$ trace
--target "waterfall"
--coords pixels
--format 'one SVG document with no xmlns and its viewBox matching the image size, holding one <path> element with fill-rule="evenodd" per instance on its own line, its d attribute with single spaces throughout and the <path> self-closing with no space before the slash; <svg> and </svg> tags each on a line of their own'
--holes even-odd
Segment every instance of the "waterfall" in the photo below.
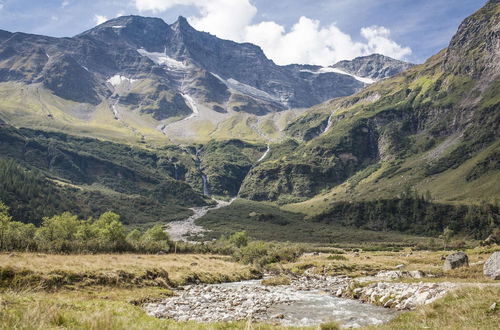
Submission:
<svg viewBox="0 0 500 330">
<path fill-rule="evenodd" d="M 202 186 L 203 195 L 206 196 L 210 196 L 210 192 L 208 186 L 208 179 L 206 175 L 203 172 L 201 168 L 201 161 L 199 157 L 201 150 L 197 149 L 196 150 L 195 161 L 195 165 L 201 176 L 202 180 L 203 188 Z"/>
<path fill-rule="evenodd" d="M 257 162 L 260 162 L 265 159 L 265 158 L 269 152 L 270 150 L 270 146 L 271 145 L 267 144 L 267 148 L 264 154 L 259 158 Z"/>
<path fill-rule="evenodd" d="M 333 123 L 332 122 L 332 118 L 333 114 L 331 114 L 328 119 L 327 125 L 324 131 L 322 132 L 325 133 L 329 130 Z"/>
</svg>

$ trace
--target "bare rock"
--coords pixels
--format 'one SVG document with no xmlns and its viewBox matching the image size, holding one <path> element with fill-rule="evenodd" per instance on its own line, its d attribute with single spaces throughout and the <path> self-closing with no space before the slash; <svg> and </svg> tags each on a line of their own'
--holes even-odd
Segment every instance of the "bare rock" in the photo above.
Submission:
<svg viewBox="0 0 500 330">
<path fill-rule="evenodd" d="M 500 252 L 494 252 L 485 263 L 483 267 L 483 274 L 488 277 L 494 280 L 500 280 Z"/>
<path fill-rule="evenodd" d="M 467 266 L 468 267 L 469 266 L 468 259 L 468 255 L 463 252 L 459 252 L 448 255 L 446 258 L 443 267 L 443 271 L 447 271 L 461 267 Z"/>
</svg>

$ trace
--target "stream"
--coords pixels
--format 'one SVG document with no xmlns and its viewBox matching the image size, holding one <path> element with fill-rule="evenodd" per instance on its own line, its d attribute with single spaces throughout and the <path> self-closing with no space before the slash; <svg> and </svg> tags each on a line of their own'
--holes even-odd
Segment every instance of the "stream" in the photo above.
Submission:
<svg viewBox="0 0 500 330">
<path fill-rule="evenodd" d="M 159 303 L 146 304 L 145 308 L 148 314 L 158 317 L 169 318 L 179 321 L 185 321 L 189 320 L 201 322 L 232 321 L 250 319 L 257 322 L 262 322 L 292 326 L 316 326 L 320 324 L 333 321 L 349 328 L 381 324 L 390 320 L 399 313 L 395 310 L 362 303 L 355 300 L 336 297 L 322 290 L 309 288 L 305 289 L 295 283 L 291 285 L 273 286 L 261 286 L 259 279 L 241 282 L 210 285 L 194 285 L 186 287 L 175 297 L 167 299 Z"/>
</svg>

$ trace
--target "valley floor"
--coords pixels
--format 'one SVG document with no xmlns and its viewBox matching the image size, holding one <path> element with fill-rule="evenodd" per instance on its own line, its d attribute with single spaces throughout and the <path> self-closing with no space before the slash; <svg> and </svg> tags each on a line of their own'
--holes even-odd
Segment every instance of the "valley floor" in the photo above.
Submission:
<svg viewBox="0 0 500 330">
<path fill-rule="evenodd" d="M 429 305 L 419 307 L 413 311 L 404 313 L 376 329 L 495 329 L 500 321 L 500 313 L 498 308 L 489 309 L 493 303 L 500 303 L 500 286 L 482 276 L 482 263 L 497 247 L 492 249 L 478 248 L 467 251 L 472 266 L 445 273 L 441 270 L 443 251 L 434 252 L 430 251 L 372 252 L 331 250 L 327 253 L 307 253 L 294 262 L 270 265 L 260 269 L 234 262 L 228 257 L 216 255 L 177 254 L 157 255 L 113 254 L 89 255 L 57 255 L 34 253 L 0 253 L 0 329 L 44 329 L 63 328 L 98 329 L 283 329 L 282 325 L 254 324 L 247 321 L 203 324 L 191 322 L 180 322 L 148 316 L 142 307 L 145 303 L 158 301 L 175 294 L 175 287 L 188 284 L 229 282 L 261 277 L 264 271 L 281 276 L 300 275 L 306 271 L 311 274 L 362 276 L 373 275 L 382 269 L 393 269 L 400 264 L 406 265 L 405 270 L 421 270 L 434 276 L 423 279 L 398 279 L 402 282 L 456 282 L 460 288 Z M 321 329 L 336 329 L 336 324 L 325 324 Z"/>
</svg>

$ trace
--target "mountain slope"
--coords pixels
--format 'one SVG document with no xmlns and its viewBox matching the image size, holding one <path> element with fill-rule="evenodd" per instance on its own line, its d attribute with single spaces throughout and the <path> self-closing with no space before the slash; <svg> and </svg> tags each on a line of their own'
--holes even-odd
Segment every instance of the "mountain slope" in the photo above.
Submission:
<svg viewBox="0 0 500 330">
<path fill-rule="evenodd" d="M 160 19 L 135 16 L 126 16 L 113 19 L 72 38 L 54 38 L 20 33 L 0 32 L 0 118 L 13 126 L 63 131 L 121 142 L 159 144 L 174 142 L 180 143 L 225 138 L 243 138 L 249 141 L 273 140 L 281 137 L 282 121 L 289 117 L 280 113 L 290 112 L 292 120 L 301 111 L 288 111 L 292 108 L 306 108 L 336 97 L 351 95 L 373 82 L 337 69 L 317 67 L 306 69 L 302 66 L 278 66 L 268 59 L 259 47 L 246 43 L 241 44 L 221 39 L 207 33 L 195 31 L 182 16 L 171 26 Z M 379 62 L 393 62 L 384 56 Z"/>
<path fill-rule="evenodd" d="M 297 144 L 287 155 L 279 154 L 253 168 L 242 186 L 241 196 L 257 200 L 277 200 L 283 203 L 303 201 L 315 196 L 313 200 L 296 205 L 297 208 L 321 212 L 335 201 L 386 198 L 397 196 L 408 188 L 415 188 L 423 194 L 428 191 L 439 201 L 467 202 L 494 201 L 500 194 L 500 188 L 496 183 L 500 177 L 498 159 L 500 144 L 498 137 L 500 118 L 499 80 L 500 46 L 499 42 L 500 8 L 498 1 L 491 1 L 461 25 L 449 48 L 429 59 L 425 64 L 414 67 L 395 77 L 381 81 L 352 96 L 327 102 L 313 109 L 287 127 L 290 136 L 310 142 Z"/>
</svg>

